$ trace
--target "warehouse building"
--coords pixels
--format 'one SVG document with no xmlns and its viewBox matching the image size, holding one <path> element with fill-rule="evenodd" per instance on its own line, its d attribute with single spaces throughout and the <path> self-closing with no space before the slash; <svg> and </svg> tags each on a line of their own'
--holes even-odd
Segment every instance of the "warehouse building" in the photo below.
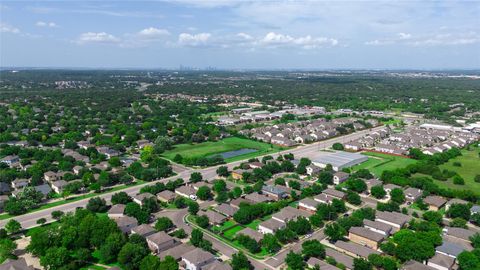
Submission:
<svg viewBox="0 0 480 270">
<path fill-rule="evenodd" d="M 351 167 L 358 164 L 362 163 L 368 160 L 368 157 L 357 153 L 339 152 L 330 154 L 324 155 L 323 154 L 313 159 L 312 158 L 312 163 L 318 167 L 325 168 L 328 164 L 332 164 L 333 170 L 337 171 L 341 171 L 342 169 Z"/>
</svg>

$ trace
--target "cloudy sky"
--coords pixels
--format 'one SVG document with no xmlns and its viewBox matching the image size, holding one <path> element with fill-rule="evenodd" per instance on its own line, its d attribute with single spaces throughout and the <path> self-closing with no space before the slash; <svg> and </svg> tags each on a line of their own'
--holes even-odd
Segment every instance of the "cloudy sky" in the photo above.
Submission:
<svg viewBox="0 0 480 270">
<path fill-rule="evenodd" d="M 480 68 L 480 1 L 452 0 L 432 1 L 322 1 L 270 1 L 184 0 L 158 1 L 4 1 L 0 5 L 0 66 L 31 67 L 62 67 L 177 68 L 181 65 L 202 68 L 210 66 L 219 68 L 280 69 L 296 68 L 315 69 L 467 69 Z"/>
</svg>

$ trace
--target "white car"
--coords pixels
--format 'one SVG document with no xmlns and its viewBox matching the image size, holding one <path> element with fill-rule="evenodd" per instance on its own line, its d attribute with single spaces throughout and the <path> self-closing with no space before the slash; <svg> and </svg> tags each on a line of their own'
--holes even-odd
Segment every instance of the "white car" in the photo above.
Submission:
<svg viewBox="0 0 480 270">
<path fill-rule="evenodd" d="M 195 195 L 189 195 L 189 198 L 195 201 L 197 200 L 197 196 Z"/>
<path fill-rule="evenodd" d="M 309 238 L 313 235 L 311 234 L 307 234 L 306 233 L 305 238 Z"/>
</svg>

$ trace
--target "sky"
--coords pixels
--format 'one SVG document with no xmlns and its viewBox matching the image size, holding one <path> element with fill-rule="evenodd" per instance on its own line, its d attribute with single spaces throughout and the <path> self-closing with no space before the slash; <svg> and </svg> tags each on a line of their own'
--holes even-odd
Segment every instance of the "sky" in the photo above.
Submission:
<svg viewBox="0 0 480 270">
<path fill-rule="evenodd" d="M 55 1 L 15 1 L 1 0 L 0 5 L 0 67 L 150 68 L 177 68 L 184 66 L 199 68 L 214 67 L 220 69 L 480 69 L 480 1 L 453 0 L 431 1 L 427 0 L 383 1 L 273 1 L 182 0 L 148 1 L 75 1 L 71 0 Z"/>
</svg>

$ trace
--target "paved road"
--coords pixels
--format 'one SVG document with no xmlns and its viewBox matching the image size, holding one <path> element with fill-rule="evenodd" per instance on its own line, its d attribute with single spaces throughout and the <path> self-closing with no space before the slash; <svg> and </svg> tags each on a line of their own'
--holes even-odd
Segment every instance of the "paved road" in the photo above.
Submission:
<svg viewBox="0 0 480 270">
<path fill-rule="evenodd" d="M 302 146 L 274 154 L 271 155 L 275 157 L 281 154 L 292 153 L 297 157 L 305 157 L 312 158 L 322 153 L 328 154 L 325 152 L 320 152 L 320 150 L 328 148 L 337 142 L 344 143 L 354 139 L 356 139 L 372 131 L 384 128 L 382 127 L 377 127 L 370 130 L 365 130 L 346 135 L 315 143 Z M 68 212 L 73 211 L 78 207 L 85 207 L 89 199 L 85 199 L 74 202 L 46 209 L 18 216 L 13 218 L 20 222 L 23 228 L 28 228 L 36 226 L 36 221 L 41 218 L 46 218 L 49 222 L 51 219 L 51 213 L 54 211 L 59 211 Z M 217 177 L 216 170 L 219 166 L 215 166 L 204 169 L 193 169 L 183 170 L 179 167 L 175 167 L 179 173 L 175 176 L 140 185 L 129 187 L 123 190 L 121 190 L 130 195 L 136 195 L 143 186 L 158 182 L 167 182 L 179 178 L 188 179 L 191 173 L 195 171 L 201 172 L 205 180 Z M 109 201 L 114 192 L 103 194 L 98 196 L 108 201 Z M 227 164 L 230 169 L 237 166 L 244 161 L 238 161 Z M 4 227 L 8 219 L 0 221 L 0 227 Z"/>
</svg>

